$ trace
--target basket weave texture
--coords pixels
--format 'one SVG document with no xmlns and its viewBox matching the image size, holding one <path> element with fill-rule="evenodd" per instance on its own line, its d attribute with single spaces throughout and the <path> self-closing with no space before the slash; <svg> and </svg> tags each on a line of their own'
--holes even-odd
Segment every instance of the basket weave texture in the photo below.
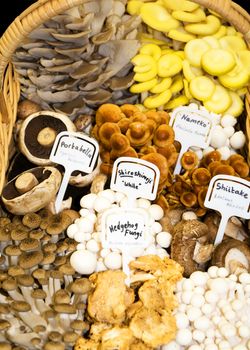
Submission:
<svg viewBox="0 0 250 350">
<path fill-rule="evenodd" d="M 0 39 L 0 194 L 5 183 L 6 177 L 6 173 L 13 150 L 13 130 L 16 119 L 17 107 L 20 96 L 20 85 L 18 76 L 12 63 L 12 56 L 15 51 L 22 43 L 25 38 L 36 28 L 53 17 L 81 4 L 85 0 L 38 0 L 13 20 Z M 218 13 L 228 22 L 235 27 L 238 31 L 242 33 L 247 44 L 250 48 L 250 14 L 239 5 L 230 0 L 192 0 L 202 6 Z M 247 137 L 246 151 L 248 163 L 250 164 L 250 86 L 245 99 L 245 112 L 243 118 L 242 128 Z"/>
</svg>

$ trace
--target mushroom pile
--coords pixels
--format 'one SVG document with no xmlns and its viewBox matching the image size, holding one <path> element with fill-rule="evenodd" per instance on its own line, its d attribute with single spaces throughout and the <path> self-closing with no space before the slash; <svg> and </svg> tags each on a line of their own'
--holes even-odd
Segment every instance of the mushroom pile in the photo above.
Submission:
<svg viewBox="0 0 250 350">
<path fill-rule="evenodd" d="M 25 349 L 71 349 L 78 337 L 88 330 L 88 325 L 84 320 L 84 314 L 86 306 L 86 295 L 92 288 L 87 278 L 83 278 L 74 271 L 69 262 L 70 255 L 76 246 L 75 242 L 65 236 L 65 230 L 79 214 L 72 210 L 66 210 L 58 214 L 51 214 L 44 209 L 35 213 L 30 213 L 23 216 L 15 216 L 11 219 L 7 217 L 0 218 L 0 242 L 2 254 L 0 258 L 1 269 L 0 280 L 0 307 L 1 319 L 0 323 L 1 331 L 0 341 L 2 346 L 6 346 L 6 349 L 12 349 L 12 345 Z"/>
<path fill-rule="evenodd" d="M 138 28 L 142 19 L 137 16 L 131 16 L 125 12 L 126 1 L 120 0 L 100 1 L 95 0 L 87 2 L 83 1 L 83 4 L 51 19 L 29 34 L 28 39 L 16 50 L 13 60 L 16 70 L 20 74 L 21 90 L 21 96 L 39 104 L 42 108 L 64 113 L 72 119 L 83 113 L 92 115 L 95 108 L 102 103 L 109 101 L 116 101 L 116 103 L 133 102 L 137 101 L 137 96 L 130 94 L 127 88 L 133 83 L 133 76 L 131 59 L 137 52 L 139 45 L 137 38 Z"/>
</svg>

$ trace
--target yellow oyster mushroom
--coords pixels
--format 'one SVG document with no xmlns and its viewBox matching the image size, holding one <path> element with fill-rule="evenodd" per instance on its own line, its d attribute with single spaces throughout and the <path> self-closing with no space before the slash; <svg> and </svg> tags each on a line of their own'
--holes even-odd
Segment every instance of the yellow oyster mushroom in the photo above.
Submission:
<svg viewBox="0 0 250 350">
<path fill-rule="evenodd" d="M 196 35 L 203 35 L 201 36 L 211 35 L 215 33 L 219 30 L 221 23 L 219 19 L 213 15 L 208 15 L 210 16 L 207 16 L 205 21 L 202 23 L 188 24 L 183 27 L 189 32 Z"/>
<path fill-rule="evenodd" d="M 230 51 L 236 52 L 240 50 L 247 50 L 247 46 L 244 40 L 240 37 L 235 35 L 234 36 L 230 35 L 232 36 L 226 36 L 222 38 L 219 39 L 219 40 L 221 47 L 227 50 L 232 50 Z"/>
<path fill-rule="evenodd" d="M 209 110 L 210 112 L 219 113 L 217 114 L 223 113 L 229 108 L 232 102 L 231 98 L 228 92 L 224 87 L 220 85 L 215 85 L 215 89 L 213 94 L 209 100 L 203 102 L 205 108 Z"/>
<path fill-rule="evenodd" d="M 184 91 L 184 93 L 188 100 L 191 100 L 193 97 L 190 92 L 189 87 L 189 82 L 185 79 L 183 79 Z"/>
<path fill-rule="evenodd" d="M 236 90 L 235 92 L 242 98 L 244 98 L 248 90 L 247 91 L 247 87 L 243 87 L 241 88 Z"/>
<path fill-rule="evenodd" d="M 155 77 L 154 79 L 148 80 L 148 81 L 136 84 L 133 84 L 130 88 L 130 92 L 133 93 L 140 93 L 148 91 L 154 87 L 157 83 L 157 79 Z"/>
<path fill-rule="evenodd" d="M 232 26 L 227 26 L 226 28 L 227 32 L 226 35 L 232 36 L 237 34 L 237 33 L 236 29 Z"/>
<path fill-rule="evenodd" d="M 212 96 L 215 90 L 215 85 L 213 81 L 208 77 L 204 76 L 199 76 L 201 77 L 197 77 L 192 80 L 189 85 L 189 90 L 192 96 L 196 99 L 200 101 L 204 101 L 209 100 Z"/>
<path fill-rule="evenodd" d="M 220 83 L 225 87 L 231 89 L 236 90 L 248 85 L 249 80 L 249 76 L 248 72 L 244 66 L 242 64 L 238 63 L 234 68 L 226 74 L 222 75 L 221 74 L 218 78 Z"/>
<path fill-rule="evenodd" d="M 158 75 L 161 77 L 171 77 L 175 75 L 181 71 L 182 69 L 182 60 L 179 56 L 174 53 L 170 54 L 163 55 L 161 56 L 157 63 Z"/>
<path fill-rule="evenodd" d="M 150 92 L 154 93 L 158 93 L 157 94 L 162 92 L 166 90 L 170 87 L 172 83 L 172 79 L 169 77 L 166 78 L 158 79 L 157 83 L 150 91 Z"/>
<path fill-rule="evenodd" d="M 184 51 L 180 50 L 173 52 L 177 55 L 183 60 L 185 59 L 185 55 Z"/>
<path fill-rule="evenodd" d="M 189 99 L 185 95 L 181 95 L 169 101 L 168 103 L 164 105 L 164 109 L 169 110 L 171 110 L 180 106 L 183 106 L 188 104 L 189 103 Z"/>
<path fill-rule="evenodd" d="M 243 111 L 244 107 L 244 103 L 240 96 L 239 97 L 238 93 L 232 91 L 228 91 L 229 94 L 231 98 L 232 102 L 231 106 L 225 111 L 225 114 L 229 114 L 235 117 L 237 117 L 241 115 Z"/>
<path fill-rule="evenodd" d="M 204 70 L 211 75 L 213 75 L 217 76 L 225 74 L 230 71 L 235 67 L 236 63 L 235 57 L 234 56 L 231 52 L 224 49 L 216 48 L 215 49 L 211 49 L 206 52 L 202 55 L 201 61 L 201 65 Z"/>
<path fill-rule="evenodd" d="M 167 90 L 163 92 L 162 93 L 150 96 L 146 98 L 143 102 L 144 106 L 149 109 L 158 108 L 166 104 L 170 99 L 172 95 L 171 91 L 169 90 Z"/>
<path fill-rule="evenodd" d="M 139 15 L 140 13 L 140 9 L 143 4 L 143 1 L 137 0 L 130 0 L 132 1 L 128 1 L 126 9 L 129 14 L 132 15 Z"/>
<path fill-rule="evenodd" d="M 196 3 L 191 1 L 185 0 L 163 0 L 164 5 L 168 8 L 172 10 L 179 10 L 191 12 L 197 10 L 195 9 L 199 8 L 199 4 Z"/>
<path fill-rule="evenodd" d="M 173 29 L 168 32 L 168 37 L 174 40 L 180 41 L 183 42 L 187 42 L 196 38 L 196 36 L 187 32 L 184 28 L 184 27 L 181 26 L 176 29 Z"/>
<path fill-rule="evenodd" d="M 186 59 L 190 62 L 190 64 L 196 67 L 200 67 L 201 65 L 201 58 L 205 52 L 207 52 L 210 48 L 209 44 L 205 41 L 202 39 L 195 39 L 190 41 L 185 45 L 184 50 L 185 55 Z"/>
<path fill-rule="evenodd" d="M 173 49 L 169 48 L 162 48 L 161 54 L 162 56 L 166 54 L 176 53 Z"/>
<path fill-rule="evenodd" d="M 168 32 L 169 30 L 177 28 L 180 24 L 180 22 L 172 17 L 166 8 L 156 3 L 150 2 L 143 4 L 140 10 L 140 15 L 144 23 L 148 25 L 150 27 L 159 31 L 164 32 Z"/>
<path fill-rule="evenodd" d="M 153 44 L 146 44 L 141 47 L 139 51 L 140 51 L 141 54 L 143 54 L 151 56 L 155 59 L 153 60 L 158 60 L 161 56 L 161 49 L 158 45 L 151 43 Z"/>
<path fill-rule="evenodd" d="M 175 77 L 174 78 L 172 84 L 170 87 L 170 92 L 171 90 L 172 94 L 175 94 L 179 92 L 183 89 L 183 81 L 182 76 L 178 75 Z"/>
<path fill-rule="evenodd" d="M 138 33 L 138 40 L 143 43 L 150 43 L 158 45 L 166 45 L 166 42 L 162 40 L 157 39 L 153 37 L 152 36 L 152 35 L 145 33 Z"/>
<path fill-rule="evenodd" d="M 174 18 L 181 21 L 191 23 L 195 23 L 200 22 L 206 20 L 206 15 L 204 11 L 200 8 L 199 8 L 192 12 L 188 12 L 180 10 L 173 11 L 171 14 L 173 18 Z"/>
<path fill-rule="evenodd" d="M 133 70 L 135 71 L 134 80 L 140 82 L 144 82 L 153 79 L 157 74 L 157 66 L 156 62 L 152 56 L 148 55 L 138 54 L 131 59 L 131 64 L 132 62 L 135 66 Z"/>
<path fill-rule="evenodd" d="M 203 40 L 209 44 L 210 48 L 220 48 L 220 43 L 218 39 L 216 37 L 212 36 L 206 36 L 202 38 Z"/>
<path fill-rule="evenodd" d="M 217 32 L 213 34 L 214 37 L 218 39 L 219 39 L 225 36 L 226 34 L 227 36 L 227 30 L 226 26 L 222 25 L 221 25 Z"/>
<path fill-rule="evenodd" d="M 183 60 L 183 74 L 186 80 L 189 82 L 193 79 L 198 76 L 202 76 L 204 74 L 201 68 L 191 66 L 189 61 L 187 60 Z"/>
</svg>

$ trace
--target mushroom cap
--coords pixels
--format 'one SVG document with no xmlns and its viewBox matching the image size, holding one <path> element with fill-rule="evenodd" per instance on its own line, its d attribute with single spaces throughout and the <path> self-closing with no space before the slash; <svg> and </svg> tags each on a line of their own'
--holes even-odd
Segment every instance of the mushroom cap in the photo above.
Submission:
<svg viewBox="0 0 250 350">
<path fill-rule="evenodd" d="M 26 156 L 28 160 L 37 165 L 47 165 L 52 164 L 51 160 L 49 159 L 53 144 L 48 145 L 44 145 L 39 142 L 37 138 L 42 129 L 48 128 L 54 131 L 54 139 L 56 135 L 63 131 L 75 131 L 76 129 L 74 124 L 66 115 L 51 111 L 39 111 L 41 112 L 34 113 L 25 119 L 21 126 L 19 133 L 18 141 L 19 145 L 19 150 Z"/>
<path fill-rule="evenodd" d="M 28 170 L 27 172 L 31 172 L 39 179 L 40 183 L 27 192 L 23 194 L 18 193 L 15 187 L 15 181 L 18 176 L 13 179 L 6 184 L 3 190 L 2 195 L 2 200 L 4 204 L 8 211 L 14 214 L 20 215 L 24 215 L 31 212 L 35 212 L 43 208 L 51 202 L 54 198 L 59 188 L 61 181 L 62 176 L 59 170 L 54 167 L 39 167 Z"/>
<path fill-rule="evenodd" d="M 227 238 L 215 247 L 212 257 L 211 264 L 220 267 L 225 267 L 226 263 L 226 257 L 229 252 L 231 249 L 238 250 L 244 255 L 247 261 L 248 265 L 246 268 L 250 271 L 250 248 L 247 244 L 247 243 L 231 238 Z M 237 259 L 235 255 L 235 259 L 237 262 Z"/>
<path fill-rule="evenodd" d="M 19 260 L 18 262 L 20 267 L 24 269 L 29 269 L 37 265 L 42 261 L 43 257 L 43 253 L 40 251 L 30 251 L 28 252 L 24 252 L 20 255 Z"/>
<path fill-rule="evenodd" d="M 45 299 L 47 297 L 47 293 L 44 290 L 40 289 L 37 289 L 33 290 L 31 294 L 32 298 L 37 299 Z"/>
<path fill-rule="evenodd" d="M 172 233 L 171 251 L 170 255 L 173 260 L 177 261 L 180 265 L 184 267 L 184 276 L 189 277 L 191 273 L 197 270 L 202 270 L 201 266 L 194 260 L 194 253 L 196 244 L 201 238 L 204 244 L 208 238 L 208 233 L 209 233 L 207 225 L 203 223 L 198 220 L 182 220 L 173 228 Z"/>
<path fill-rule="evenodd" d="M 19 312 L 26 312 L 31 310 L 31 309 L 30 305 L 27 302 L 18 300 L 17 301 L 13 301 L 11 304 L 11 307 L 14 311 Z"/>
<path fill-rule="evenodd" d="M 81 278 L 77 279 L 72 283 L 70 287 L 70 291 L 75 294 L 85 294 L 90 292 L 92 288 L 91 286 L 91 282 L 86 278 Z"/>
<path fill-rule="evenodd" d="M 33 286 L 34 282 L 34 278 L 32 276 L 25 274 L 17 276 L 17 283 L 23 286 L 28 287 L 29 287 Z"/>
<path fill-rule="evenodd" d="M 54 311 L 58 312 L 56 313 L 74 314 L 76 313 L 76 307 L 73 305 L 62 303 L 58 304 L 55 304 L 53 307 Z"/>
<path fill-rule="evenodd" d="M 26 239 L 22 240 L 19 246 L 19 248 L 23 251 L 27 251 L 34 250 L 38 248 L 39 248 L 40 244 L 38 240 L 33 238 L 24 238 Z"/>
<path fill-rule="evenodd" d="M 3 331 L 9 328 L 11 325 L 7 320 L 1 319 L 0 320 L 0 331 Z"/>
<path fill-rule="evenodd" d="M 63 350 L 65 349 L 65 345 L 62 343 L 51 341 L 47 343 L 46 343 L 43 348 L 45 350 Z"/>
</svg>

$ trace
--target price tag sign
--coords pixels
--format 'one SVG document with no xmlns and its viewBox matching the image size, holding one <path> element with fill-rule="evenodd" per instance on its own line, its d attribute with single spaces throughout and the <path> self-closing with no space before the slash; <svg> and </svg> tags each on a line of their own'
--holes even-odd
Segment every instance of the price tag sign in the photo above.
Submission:
<svg viewBox="0 0 250 350">
<path fill-rule="evenodd" d="M 78 170 L 87 173 L 91 173 L 93 170 L 97 160 L 99 152 L 99 147 L 98 142 L 94 139 L 87 136 L 83 134 L 71 132 L 63 131 L 57 135 L 50 156 L 50 160 L 55 163 L 57 163 L 64 166 L 65 171 L 61 185 L 56 199 L 55 206 L 56 212 L 59 212 L 60 210 L 64 195 L 67 188 L 70 177 L 73 171 Z"/>
<path fill-rule="evenodd" d="M 208 112 L 202 110 L 202 111 L 190 108 L 191 107 L 177 107 L 172 113 L 170 121 L 170 125 L 172 126 L 175 133 L 175 139 L 181 143 L 181 149 L 174 172 L 174 174 L 179 174 L 181 170 L 181 159 L 184 153 L 192 146 L 199 147 L 203 149 L 208 147 L 211 137 L 212 130 L 213 126 L 213 122 Z"/>
<path fill-rule="evenodd" d="M 204 204 L 208 208 L 213 209 L 221 213 L 221 219 L 217 234 L 215 240 L 214 244 L 217 245 L 222 241 L 227 223 L 229 218 L 233 216 L 237 216 L 246 219 L 250 219 L 250 182 L 244 179 L 238 177 L 226 175 L 215 175 L 211 180 L 208 189 Z"/>
<path fill-rule="evenodd" d="M 123 270 L 127 277 L 126 282 L 129 286 L 129 276 L 130 274 L 129 263 L 133 258 L 130 256 L 129 251 L 132 248 L 143 248 L 147 246 L 149 238 L 148 235 L 148 216 L 145 211 L 139 208 L 115 208 L 107 211 L 103 214 L 101 224 L 101 239 L 103 247 L 112 249 L 117 248 L 122 251 L 123 266 Z"/>
<path fill-rule="evenodd" d="M 160 175 L 160 172 L 158 167 L 150 162 L 144 160 L 131 157 L 120 157 L 114 162 L 111 180 L 110 188 L 117 191 L 125 193 L 129 197 L 134 199 L 139 198 L 143 198 L 151 200 L 155 199 L 156 197 Z"/>
</svg>

